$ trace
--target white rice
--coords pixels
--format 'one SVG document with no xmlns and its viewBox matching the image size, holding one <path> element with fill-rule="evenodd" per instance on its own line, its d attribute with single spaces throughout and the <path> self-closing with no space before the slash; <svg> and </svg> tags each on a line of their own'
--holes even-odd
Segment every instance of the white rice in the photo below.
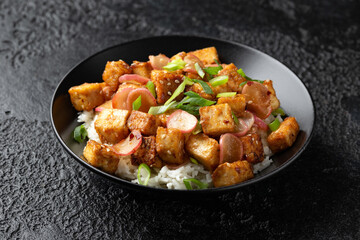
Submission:
<svg viewBox="0 0 360 240">
<path fill-rule="evenodd" d="M 212 180 L 210 172 L 204 169 L 203 165 L 189 162 L 189 163 L 174 170 L 169 169 L 166 165 L 160 169 L 152 168 L 151 176 L 148 182 L 148 186 L 160 188 L 177 189 L 186 189 L 186 188 L 182 180 L 190 178 L 195 178 L 200 181 L 208 184 L 210 188 L 212 185 Z M 131 165 L 131 156 L 122 156 L 119 162 L 117 170 L 114 174 L 122 178 L 129 180 L 134 183 L 138 183 L 137 174 L 138 170 L 137 166 Z M 84 111 L 79 113 L 78 122 L 84 122 L 84 125 L 88 133 L 88 139 L 101 143 L 98 135 L 94 127 L 94 123 L 98 115 L 92 111 Z M 261 162 L 253 165 L 253 170 L 254 174 L 258 173 L 266 168 L 273 162 L 270 158 L 273 154 L 270 149 L 267 142 L 267 133 L 264 131 L 260 131 L 260 135 L 264 150 L 265 159 Z M 271 115 L 265 121 L 265 123 L 269 124 L 276 118 Z M 283 121 L 280 115 L 276 116 L 281 123 Z"/>
</svg>

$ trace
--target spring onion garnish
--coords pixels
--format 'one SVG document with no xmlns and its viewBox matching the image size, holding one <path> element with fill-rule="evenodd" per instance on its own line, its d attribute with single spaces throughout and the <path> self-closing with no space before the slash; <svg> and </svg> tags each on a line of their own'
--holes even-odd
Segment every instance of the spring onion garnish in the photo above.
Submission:
<svg viewBox="0 0 360 240">
<path fill-rule="evenodd" d="M 141 106 L 141 95 L 139 95 L 139 96 L 132 104 L 132 109 L 134 110 L 138 110 Z"/>
<path fill-rule="evenodd" d="M 210 86 L 205 82 L 201 80 L 195 79 L 193 79 L 191 80 L 199 84 L 200 84 L 203 89 L 205 93 L 209 94 L 213 94 L 213 92 Z"/>
<path fill-rule="evenodd" d="M 150 107 L 149 111 L 147 112 L 150 114 L 154 115 L 158 115 L 164 113 L 169 110 L 171 109 L 175 109 L 175 108 L 178 103 L 175 101 L 173 101 L 167 105 L 160 106 L 156 106 Z"/>
<path fill-rule="evenodd" d="M 189 113 L 195 115 L 199 115 L 199 111 L 200 107 L 213 105 L 213 104 L 217 103 L 215 101 L 211 101 L 201 97 L 200 95 L 192 91 L 187 91 L 189 92 L 183 93 L 187 96 L 184 99 L 180 101 L 176 107 L 176 108 L 181 109 L 188 112 Z"/>
<path fill-rule="evenodd" d="M 187 85 L 192 85 L 195 83 L 193 82 L 192 82 L 190 78 L 186 77 L 185 76 L 184 80 L 178 87 L 174 92 L 170 98 L 166 101 L 164 105 L 167 105 L 183 92 L 184 92 L 186 84 Z"/>
<path fill-rule="evenodd" d="M 199 76 L 202 78 L 205 76 L 205 73 L 198 63 L 196 62 L 194 65 L 195 68 Z"/>
<path fill-rule="evenodd" d="M 283 109 L 279 108 L 276 109 L 272 111 L 272 115 L 276 116 L 276 115 L 280 114 L 281 116 L 285 116 L 285 113 Z"/>
<path fill-rule="evenodd" d="M 154 97 L 155 99 L 156 97 L 155 86 L 153 82 L 152 81 L 148 81 L 146 85 L 147 88 L 151 93 Z"/>
<path fill-rule="evenodd" d="M 245 82 L 240 83 L 239 87 L 241 87 L 245 85 L 248 81 L 243 81 Z"/>
<path fill-rule="evenodd" d="M 236 124 L 237 126 L 239 123 L 239 121 L 235 114 L 232 112 L 232 117 L 234 121 Z"/>
<path fill-rule="evenodd" d="M 193 135 L 197 135 L 197 134 L 202 132 L 202 126 L 201 125 L 199 120 L 195 128 L 192 132 Z"/>
<path fill-rule="evenodd" d="M 137 177 L 139 184 L 146 186 L 147 185 L 151 175 L 151 171 L 149 167 L 149 166 L 144 163 L 141 163 L 138 168 Z M 143 169 L 145 170 L 147 174 L 146 173 L 145 181 L 142 181 L 141 179 L 141 175 L 144 175 L 141 172 L 142 168 Z"/>
<path fill-rule="evenodd" d="M 200 189 L 205 189 L 209 186 L 207 184 L 200 181 L 194 178 L 190 178 L 188 179 L 183 179 L 183 181 L 185 185 L 188 190 L 193 190 L 193 187 L 191 183 L 195 184 Z"/>
<path fill-rule="evenodd" d="M 73 137 L 77 142 L 82 143 L 86 138 L 88 134 L 86 129 L 85 129 L 84 125 L 81 125 L 75 128 L 73 133 Z"/>
<path fill-rule="evenodd" d="M 275 131 L 280 127 L 280 123 L 279 119 L 276 118 L 274 121 L 269 124 L 268 125 L 271 131 Z"/>
<path fill-rule="evenodd" d="M 178 58 L 174 60 L 169 63 L 165 66 L 162 68 L 169 71 L 175 71 L 181 69 L 183 69 L 184 68 L 186 64 L 181 58 Z"/>
<path fill-rule="evenodd" d="M 190 161 L 195 164 L 198 165 L 199 164 L 197 160 L 191 157 L 190 156 Z"/>
<path fill-rule="evenodd" d="M 218 66 L 219 67 L 221 68 L 219 69 L 223 69 L 222 65 L 215 59 L 214 60 Z"/>
<path fill-rule="evenodd" d="M 219 76 L 214 78 L 210 80 L 209 81 L 211 85 L 215 87 L 221 85 L 222 85 L 228 82 L 228 78 L 229 80 L 228 76 L 224 75 L 223 76 Z"/>
<path fill-rule="evenodd" d="M 255 81 L 261 83 L 265 82 L 264 81 L 253 79 L 247 76 L 241 68 L 240 67 L 237 71 L 237 73 L 238 73 L 247 80 L 250 81 Z M 240 86 L 242 86 L 241 84 Z"/>
<path fill-rule="evenodd" d="M 207 67 L 203 69 L 205 72 L 211 75 L 215 75 L 219 73 L 218 72 L 223 68 L 220 66 L 216 66 L 218 67 Z"/>
<path fill-rule="evenodd" d="M 217 96 L 217 98 L 224 97 L 232 97 L 236 95 L 236 92 L 225 92 L 217 94 L 216 98 Z"/>
</svg>

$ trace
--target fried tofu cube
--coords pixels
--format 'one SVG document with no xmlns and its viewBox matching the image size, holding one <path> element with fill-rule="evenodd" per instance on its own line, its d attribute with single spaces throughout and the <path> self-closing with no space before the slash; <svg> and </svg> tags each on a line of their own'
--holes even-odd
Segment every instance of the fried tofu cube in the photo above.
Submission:
<svg viewBox="0 0 360 240">
<path fill-rule="evenodd" d="M 187 55 L 186 52 L 182 51 L 183 52 L 180 52 L 170 58 L 170 62 L 171 61 L 178 59 L 185 59 L 183 58 Z"/>
<path fill-rule="evenodd" d="M 184 149 L 185 139 L 184 134 L 180 130 L 173 128 L 168 128 L 158 127 L 157 131 L 156 140 L 156 150 L 159 156 L 164 162 L 172 164 L 180 164 L 184 162 L 186 157 L 185 158 L 185 153 Z"/>
<path fill-rule="evenodd" d="M 169 72 L 165 70 L 153 70 L 151 73 L 151 80 L 154 84 L 156 89 L 157 100 L 158 104 L 163 104 L 171 97 L 173 93 L 177 88 L 183 81 L 183 75 L 178 73 L 179 72 Z M 184 94 L 181 94 L 175 99 L 179 101 L 182 99 L 183 95 Z"/>
<path fill-rule="evenodd" d="M 240 85 L 241 83 L 246 81 L 246 79 L 241 76 L 237 71 L 238 70 L 236 66 L 232 63 L 227 65 L 224 68 L 218 72 L 217 76 L 221 76 L 225 75 L 229 78 L 227 83 L 223 85 L 227 85 L 228 89 L 233 92 L 241 92 L 242 88 Z"/>
<path fill-rule="evenodd" d="M 89 140 L 83 152 L 83 155 L 88 162 L 93 166 L 99 168 L 108 173 L 113 174 L 114 174 L 117 169 L 118 164 L 119 160 L 119 157 L 111 148 L 92 140 Z"/>
<path fill-rule="evenodd" d="M 77 86 L 71 87 L 68 91 L 72 103 L 74 107 L 77 111 L 89 111 L 101 104 L 105 101 L 104 97 L 102 94 L 102 84 L 98 83 L 84 83 L 84 84 Z"/>
<path fill-rule="evenodd" d="M 156 140 L 154 136 L 149 136 L 151 137 L 144 137 L 142 138 L 142 142 L 140 146 L 136 151 L 136 152 L 131 155 L 131 161 L 133 165 L 138 165 L 142 163 L 144 163 L 151 167 L 155 167 L 159 168 L 163 165 L 162 164 L 161 160 L 156 157 Z"/>
<path fill-rule="evenodd" d="M 230 105 L 226 103 L 225 104 L 221 104 L 203 107 L 199 108 L 200 116 L 200 123 L 202 127 L 204 133 L 211 136 L 219 136 L 222 134 L 230 132 L 236 132 L 236 126 L 232 116 Z"/>
<path fill-rule="evenodd" d="M 245 96 L 242 94 L 238 94 L 232 97 L 220 97 L 217 102 L 218 104 L 222 104 L 227 103 L 231 108 L 231 109 L 236 116 L 240 116 L 244 113 L 246 104 Z"/>
<path fill-rule="evenodd" d="M 104 82 L 101 83 L 102 90 L 101 92 L 105 100 L 106 101 L 112 99 L 112 98 L 116 91 L 116 89 L 114 89 L 106 83 Z"/>
<path fill-rule="evenodd" d="M 205 48 L 198 50 L 190 52 L 187 54 L 192 54 L 199 58 L 204 64 L 212 64 L 216 63 L 214 59 L 216 59 L 219 63 L 219 59 L 217 51 L 215 47 L 207 47 L 209 48 Z"/>
<path fill-rule="evenodd" d="M 197 160 L 208 170 L 212 172 L 219 164 L 219 153 L 220 151 L 218 142 L 215 139 L 211 138 L 204 134 L 201 133 L 196 135 L 191 134 L 186 142 L 185 147 L 186 152 L 191 156 Z"/>
<path fill-rule="evenodd" d="M 279 152 L 287 148 L 292 146 L 295 141 L 297 136 L 299 132 L 299 126 L 295 118 L 293 117 L 287 117 L 280 125 L 280 127 L 275 131 L 270 134 L 267 139 L 270 148 L 273 153 Z"/>
<path fill-rule="evenodd" d="M 187 86 L 187 91 L 192 91 L 198 94 L 202 97 L 209 100 L 215 100 L 216 98 L 216 97 L 215 93 L 211 94 L 207 94 L 199 83 L 194 83 L 193 85 L 189 86 Z M 211 87 L 209 88 L 213 88 L 210 83 L 205 83 L 207 84 Z"/>
<path fill-rule="evenodd" d="M 152 69 L 150 62 L 145 62 L 133 61 L 132 65 L 131 63 L 131 67 L 132 69 L 134 74 L 137 74 L 146 78 L 150 78 L 151 73 Z"/>
<path fill-rule="evenodd" d="M 157 130 L 158 124 L 158 122 L 155 116 L 150 114 L 139 111 L 132 111 L 130 116 L 127 121 L 127 125 L 130 130 L 131 131 L 135 130 L 139 130 L 143 135 L 155 135 Z"/>
<path fill-rule="evenodd" d="M 161 114 L 157 115 L 155 115 L 157 119 L 158 126 L 166 127 L 167 125 L 167 121 L 169 116 L 175 111 L 177 110 L 175 109 L 176 110 L 171 110 Z"/>
<path fill-rule="evenodd" d="M 250 179 L 254 177 L 251 164 L 246 161 L 235 161 L 237 162 L 230 163 L 226 162 L 218 166 L 214 172 L 213 172 L 212 176 L 214 187 L 221 187 L 228 186 L 240 183 Z"/>
<path fill-rule="evenodd" d="M 272 80 L 265 80 L 263 83 L 263 85 L 267 88 L 270 93 L 270 104 L 273 110 L 274 110 L 280 107 L 280 102 L 277 97 L 276 94 L 276 93 L 273 87 L 273 83 Z"/>
<path fill-rule="evenodd" d="M 245 160 L 250 163 L 255 164 L 263 161 L 264 159 L 264 151 L 260 136 L 256 133 L 251 133 L 241 137 L 240 138 L 240 139 L 243 145 L 243 159 L 241 160 Z"/>
<path fill-rule="evenodd" d="M 119 83 L 119 77 L 123 75 L 124 74 L 128 74 L 132 73 L 132 70 L 130 66 L 125 62 L 121 60 L 117 61 L 108 61 L 105 67 L 105 69 L 102 76 L 104 82 L 105 82 L 114 90 L 118 89 Z"/>
<path fill-rule="evenodd" d="M 129 132 L 127 125 L 127 120 L 130 114 L 129 110 L 111 109 L 103 109 L 99 114 L 96 120 L 94 125 L 95 129 L 99 136 L 102 143 L 106 143 L 115 144 L 128 136 Z"/>
</svg>

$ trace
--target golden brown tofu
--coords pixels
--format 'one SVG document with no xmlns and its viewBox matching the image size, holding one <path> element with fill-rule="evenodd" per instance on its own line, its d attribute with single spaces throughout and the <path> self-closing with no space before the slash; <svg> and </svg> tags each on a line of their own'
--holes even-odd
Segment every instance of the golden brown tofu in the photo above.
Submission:
<svg viewBox="0 0 360 240">
<path fill-rule="evenodd" d="M 159 126 L 166 127 L 167 125 L 167 120 L 170 115 L 175 111 L 177 110 L 175 109 L 176 110 L 171 110 L 164 113 L 163 114 L 155 115 L 157 119 L 158 125 Z"/>
<path fill-rule="evenodd" d="M 96 142 L 97 141 L 89 140 L 83 152 L 83 154 L 86 160 L 93 166 L 99 168 L 108 173 L 113 174 L 114 174 L 117 169 L 118 164 L 119 160 L 119 156 L 109 147 Z"/>
<path fill-rule="evenodd" d="M 146 78 L 150 78 L 150 76 L 152 69 L 150 62 L 143 62 L 133 61 L 132 65 L 131 63 L 131 67 L 132 69 L 134 74 L 137 74 Z"/>
<path fill-rule="evenodd" d="M 216 59 L 218 62 L 219 60 L 219 59 L 217 51 L 215 47 L 207 47 L 209 48 L 205 48 L 198 50 L 190 52 L 187 54 L 192 54 L 199 58 L 204 64 L 212 64 L 217 63 L 213 60 Z"/>
<path fill-rule="evenodd" d="M 158 104 L 163 104 L 170 98 L 173 93 L 177 88 L 183 81 L 183 75 L 178 73 L 179 72 L 169 72 L 165 70 L 153 70 L 151 73 L 151 80 L 154 84 L 156 89 L 156 93 L 157 99 Z M 183 98 L 183 94 L 180 94 L 175 100 L 179 101 Z"/>
<path fill-rule="evenodd" d="M 232 63 L 228 65 L 227 65 L 221 70 L 218 72 L 217 76 L 221 76 L 224 75 L 228 76 L 229 79 L 227 83 L 226 84 L 231 92 L 241 92 L 242 88 L 240 85 L 243 82 L 247 80 L 241 76 L 237 71 L 238 70 L 236 66 Z"/>
<path fill-rule="evenodd" d="M 119 77 L 123 75 L 124 74 L 128 74 L 132 73 L 132 69 L 131 68 L 128 64 L 121 60 L 117 61 L 108 61 L 105 67 L 105 69 L 102 76 L 104 82 L 105 82 L 114 90 L 118 89 L 119 83 Z"/>
<path fill-rule="evenodd" d="M 95 129 L 99 136 L 102 143 L 106 143 L 115 144 L 128 136 L 129 132 L 127 125 L 127 120 L 130 114 L 129 110 L 111 109 L 103 109 L 99 114 L 96 120 L 94 125 Z"/>
<path fill-rule="evenodd" d="M 202 97 L 209 100 L 214 100 L 216 99 L 216 95 L 213 93 L 214 94 L 209 94 L 205 93 L 205 92 L 200 84 L 196 83 L 190 86 L 187 86 L 186 90 L 188 91 L 192 91 L 198 94 Z M 207 83 L 210 87 L 210 88 L 214 89 L 213 88 L 210 83 Z"/>
<path fill-rule="evenodd" d="M 251 164 L 246 161 L 235 161 L 237 162 L 229 163 L 227 162 L 220 165 L 219 165 L 213 173 L 212 176 L 214 187 L 221 187 L 228 186 L 240 183 L 250 179 L 254 177 Z"/>
<path fill-rule="evenodd" d="M 107 84 L 108 83 L 102 82 L 101 85 L 102 89 L 101 93 L 103 96 L 105 100 L 106 101 L 112 99 L 113 96 L 116 91 L 116 89 L 114 89 Z"/>
<path fill-rule="evenodd" d="M 233 120 L 230 106 L 226 102 L 225 104 L 221 104 L 203 107 L 199 108 L 200 116 L 200 123 L 202 127 L 204 133 L 211 136 L 219 136 L 222 134 L 230 132 L 236 132 L 236 126 L 234 120 Z"/>
<path fill-rule="evenodd" d="M 245 97 L 243 94 L 238 94 L 232 97 L 220 97 L 217 102 L 217 104 L 221 104 L 228 103 L 231 108 L 231 109 L 236 116 L 240 116 L 244 113 L 246 104 Z"/>
<path fill-rule="evenodd" d="M 295 141 L 297 136 L 299 132 L 299 126 L 295 118 L 293 117 L 287 117 L 280 125 L 280 127 L 275 131 L 270 134 L 267 139 L 270 148 L 273 153 L 279 152 L 287 148 L 292 146 Z"/>
<path fill-rule="evenodd" d="M 186 142 L 185 147 L 187 153 L 191 156 L 197 160 L 208 170 L 212 172 L 218 165 L 219 163 L 219 145 L 217 141 L 215 139 L 211 138 L 204 134 L 201 133 L 196 135 L 191 134 Z"/>
<path fill-rule="evenodd" d="M 263 85 L 267 88 L 270 93 L 270 104 L 273 110 L 274 110 L 280 107 L 280 102 L 276 96 L 276 93 L 273 87 L 273 83 L 272 80 L 265 80 L 263 83 Z"/>
<path fill-rule="evenodd" d="M 99 83 L 84 83 L 84 84 L 77 86 L 72 87 L 67 91 L 69 92 L 71 101 L 74 107 L 77 111 L 89 111 L 101 104 L 105 101 L 104 97 L 102 94 L 102 85 Z"/>
<path fill-rule="evenodd" d="M 150 114 L 139 111 L 132 111 L 130 116 L 127 121 L 127 125 L 130 130 L 131 131 L 135 130 L 139 130 L 142 134 L 147 135 L 155 135 L 157 130 L 158 124 L 158 122 L 155 116 Z"/>
<path fill-rule="evenodd" d="M 241 141 L 243 145 L 243 156 L 242 160 L 246 160 L 250 163 L 255 164 L 263 161 L 264 159 L 264 152 L 263 147 L 260 136 L 256 133 L 252 133 L 244 136 L 240 138 Z"/>
<path fill-rule="evenodd" d="M 131 155 L 131 161 L 133 165 L 138 165 L 142 163 L 144 163 L 151 167 L 155 167 L 160 168 L 162 165 L 161 160 L 159 160 L 156 156 L 156 140 L 154 136 L 149 136 L 151 137 L 144 137 L 142 138 L 142 142 L 140 146 L 136 151 L 135 153 Z"/>
<path fill-rule="evenodd" d="M 156 150 L 159 156 L 164 162 L 172 164 L 182 164 L 185 160 L 185 156 L 184 145 L 185 139 L 184 135 L 180 130 L 172 128 L 168 128 L 158 127 L 157 131 L 156 140 Z"/>
<path fill-rule="evenodd" d="M 172 61 L 176 59 L 180 59 L 178 58 L 183 59 L 184 59 L 185 55 L 186 57 L 186 52 L 182 51 L 183 52 L 180 52 L 170 58 L 170 61 Z"/>
</svg>

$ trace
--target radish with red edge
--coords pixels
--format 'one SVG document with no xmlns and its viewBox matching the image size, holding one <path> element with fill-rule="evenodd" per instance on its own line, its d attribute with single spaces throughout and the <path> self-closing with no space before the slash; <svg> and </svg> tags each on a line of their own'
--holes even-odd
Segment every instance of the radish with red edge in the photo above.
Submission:
<svg viewBox="0 0 360 240">
<path fill-rule="evenodd" d="M 239 161 L 242 159 L 243 153 L 243 145 L 240 139 L 232 134 L 231 133 L 227 133 L 222 135 L 221 135 L 219 143 L 220 149 L 220 159 L 219 163 L 221 164 L 227 162 L 231 163 L 234 162 Z"/>
<path fill-rule="evenodd" d="M 192 73 L 197 74 L 197 70 L 195 68 L 195 63 L 198 63 L 201 68 L 204 68 L 204 64 L 202 62 L 199 58 L 192 54 L 187 54 L 185 58 L 184 57 L 184 61 L 186 64 L 184 69 L 182 69 L 186 72 L 188 72 Z"/>
<path fill-rule="evenodd" d="M 266 87 L 262 84 L 261 83 L 252 81 L 248 81 L 244 86 L 242 90 L 242 94 L 246 95 L 249 100 L 247 103 L 247 109 L 256 114 L 259 118 L 264 119 L 268 117 L 271 113 L 270 93 Z"/>
<path fill-rule="evenodd" d="M 143 77 L 137 74 L 125 74 L 119 77 L 119 82 L 121 83 L 134 81 L 143 85 L 145 85 L 149 80 L 150 82 L 150 79 Z"/>
<path fill-rule="evenodd" d="M 259 129 L 266 130 L 268 130 L 268 125 L 261 119 L 255 115 L 254 116 L 254 124 L 256 124 L 257 125 Z"/>
<path fill-rule="evenodd" d="M 141 131 L 135 130 L 129 134 L 127 138 L 122 140 L 118 143 L 110 147 L 114 150 L 114 152 L 117 154 L 121 156 L 126 156 L 134 153 L 140 146 L 142 142 L 142 136 L 140 132 Z"/>
<path fill-rule="evenodd" d="M 109 100 L 104 103 L 95 108 L 96 113 L 97 112 L 100 112 L 105 109 L 110 109 L 114 108 L 112 106 L 112 100 Z"/>
<path fill-rule="evenodd" d="M 188 133 L 192 132 L 195 128 L 198 122 L 197 118 L 191 114 L 185 111 L 181 110 L 177 110 L 168 117 L 167 122 L 167 128 L 174 128 L 178 129 L 183 133 Z"/>
<path fill-rule="evenodd" d="M 149 57 L 150 63 L 153 69 L 158 70 L 162 70 L 163 67 L 167 65 L 170 61 L 170 59 L 166 56 L 162 54 L 160 54 L 156 56 L 150 55 Z"/>
<path fill-rule="evenodd" d="M 239 118 L 238 117 L 239 124 L 236 125 L 237 132 L 236 132 L 232 134 L 238 137 L 244 136 L 249 130 L 250 128 L 249 129 L 248 125 L 243 119 Z"/>
<path fill-rule="evenodd" d="M 118 109 L 131 110 L 131 108 L 129 109 L 127 105 L 127 100 L 129 93 L 133 90 L 135 90 L 132 88 L 125 88 L 115 94 L 112 100 L 112 106 L 114 109 Z"/>
<path fill-rule="evenodd" d="M 100 112 L 104 110 L 106 108 L 100 107 L 96 107 L 95 110 L 95 112 Z"/>
<path fill-rule="evenodd" d="M 144 88 L 137 88 L 139 89 L 134 89 L 129 93 L 126 101 L 127 107 L 127 108 L 131 110 L 133 102 L 141 95 L 141 105 L 138 111 L 146 112 L 147 113 L 152 106 L 156 106 L 156 100 L 149 90 Z"/>
</svg>

